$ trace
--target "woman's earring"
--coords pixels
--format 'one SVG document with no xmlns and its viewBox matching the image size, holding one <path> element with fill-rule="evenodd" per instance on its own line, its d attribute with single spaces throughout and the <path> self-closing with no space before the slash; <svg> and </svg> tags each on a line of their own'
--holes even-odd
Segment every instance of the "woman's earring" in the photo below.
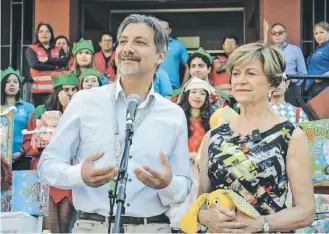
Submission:
<svg viewBox="0 0 329 234">
<path fill-rule="evenodd" d="M 272 95 L 272 92 L 269 92 L 268 95 L 268 99 L 271 99 Z"/>
</svg>

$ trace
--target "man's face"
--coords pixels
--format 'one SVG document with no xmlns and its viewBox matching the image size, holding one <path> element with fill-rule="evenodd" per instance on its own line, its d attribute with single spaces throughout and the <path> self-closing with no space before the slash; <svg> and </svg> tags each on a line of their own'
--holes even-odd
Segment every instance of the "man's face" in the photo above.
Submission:
<svg viewBox="0 0 329 234">
<path fill-rule="evenodd" d="M 99 45 L 102 49 L 104 51 L 113 49 L 114 46 L 113 39 L 110 35 L 103 35 L 101 41 L 100 40 Z"/>
<path fill-rule="evenodd" d="M 278 25 L 274 26 L 271 30 L 271 38 L 273 43 L 276 44 L 281 44 L 285 42 L 286 41 L 287 33 L 285 31 L 284 27 L 281 26 L 281 25 Z"/>
<path fill-rule="evenodd" d="M 229 55 L 238 47 L 236 40 L 232 38 L 226 38 L 223 45 L 223 49 L 224 49 L 226 54 Z"/>
<path fill-rule="evenodd" d="M 191 77 L 196 77 L 200 79 L 205 80 L 207 79 L 210 72 L 211 68 L 208 68 L 206 63 L 200 58 L 198 57 L 196 57 L 191 61 L 190 66 L 190 73 Z"/>
<path fill-rule="evenodd" d="M 169 36 L 170 35 L 171 35 L 172 30 L 171 29 L 169 23 L 165 21 L 160 21 L 160 22 L 167 32 Z"/>
<path fill-rule="evenodd" d="M 130 24 L 125 27 L 121 34 L 116 51 L 115 56 L 116 56 L 115 61 L 118 67 L 119 73 L 123 75 L 135 75 L 139 73 L 143 74 L 148 73 L 155 72 L 156 68 L 160 64 L 162 63 L 165 57 L 165 52 L 159 53 L 156 52 L 156 47 L 154 38 L 155 34 L 152 28 L 144 24 Z"/>
</svg>

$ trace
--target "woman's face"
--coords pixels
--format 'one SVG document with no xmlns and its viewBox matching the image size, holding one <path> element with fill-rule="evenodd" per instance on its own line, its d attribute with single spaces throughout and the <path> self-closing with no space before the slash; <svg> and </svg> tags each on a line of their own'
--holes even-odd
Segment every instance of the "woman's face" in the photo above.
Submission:
<svg viewBox="0 0 329 234">
<path fill-rule="evenodd" d="M 287 91 L 288 88 L 290 83 L 290 80 L 283 79 L 279 86 L 275 89 L 273 93 L 273 97 L 277 98 L 280 97 L 284 96 L 286 91 Z"/>
<path fill-rule="evenodd" d="M 63 52 L 68 53 L 68 44 L 66 40 L 67 39 L 61 38 L 59 39 L 57 39 L 56 42 L 56 46 L 60 47 L 65 51 Z"/>
<path fill-rule="evenodd" d="M 38 38 L 41 44 L 49 44 L 51 39 L 51 35 L 52 36 L 47 26 L 43 25 L 39 28 L 38 34 Z"/>
<path fill-rule="evenodd" d="M 83 79 L 82 88 L 83 89 L 89 89 L 95 87 L 99 87 L 99 82 L 97 77 L 93 75 L 89 75 L 87 76 Z"/>
<path fill-rule="evenodd" d="M 261 101 L 268 100 L 268 93 L 273 92 L 275 88 L 272 87 L 264 73 L 262 63 L 258 60 L 254 60 L 254 61 L 247 63 L 242 64 L 237 66 L 233 68 L 232 73 L 231 79 L 232 89 L 232 93 L 237 102 L 241 104 L 255 104 Z"/>
<path fill-rule="evenodd" d="M 191 77 L 196 77 L 200 79 L 205 80 L 207 79 L 209 74 L 211 70 L 211 68 L 208 68 L 207 65 L 201 58 L 196 57 L 191 61 L 190 66 L 190 73 Z"/>
<path fill-rule="evenodd" d="M 329 32 L 324 29 L 325 28 L 320 27 L 316 27 L 314 30 L 314 37 L 316 41 L 319 45 L 321 45 L 328 41 L 329 39 Z"/>
<path fill-rule="evenodd" d="M 78 91 L 76 86 L 74 85 L 63 85 L 62 87 L 62 91 L 63 89 L 64 91 L 68 96 L 70 99 L 72 98 L 74 94 Z"/>
<path fill-rule="evenodd" d="M 191 89 L 189 95 L 188 100 L 191 107 L 195 109 L 202 109 L 200 108 L 204 105 L 206 98 L 206 92 L 205 90 L 201 88 L 196 88 L 198 89 Z"/>
<path fill-rule="evenodd" d="M 87 67 L 91 64 L 92 60 L 92 52 L 86 49 L 83 49 L 79 51 L 78 52 L 76 55 L 77 62 L 80 67 Z"/>
<path fill-rule="evenodd" d="M 16 75 L 12 74 L 7 78 L 7 81 L 5 87 L 5 91 L 6 95 L 11 96 L 15 96 L 18 92 L 20 90 L 20 86 L 18 77 Z"/>
</svg>

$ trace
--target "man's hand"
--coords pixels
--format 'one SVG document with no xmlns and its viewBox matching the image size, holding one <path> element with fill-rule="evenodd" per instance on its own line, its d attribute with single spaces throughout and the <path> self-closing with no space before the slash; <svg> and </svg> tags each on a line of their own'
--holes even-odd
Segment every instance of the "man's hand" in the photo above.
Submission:
<svg viewBox="0 0 329 234">
<path fill-rule="evenodd" d="M 147 186 L 148 186 L 154 189 L 162 189 L 166 187 L 171 183 L 173 175 L 172 172 L 171 167 L 169 163 L 163 153 L 164 152 L 160 152 L 160 160 L 162 164 L 162 168 L 160 173 L 154 170 L 148 166 L 145 166 L 142 168 L 148 172 L 143 171 L 142 169 L 136 168 L 134 172 L 139 180 Z"/>
<path fill-rule="evenodd" d="M 201 210 L 198 215 L 198 218 L 201 224 L 208 227 L 208 231 L 212 233 L 244 233 L 244 228 L 246 228 L 247 224 L 243 222 L 239 222 L 235 221 L 235 212 L 228 209 L 224 207 L 217 206 L 212 208 L 208 210 Z"/>
<path fill-rule="evenodd" d="M 67 106 L 69 104 L 70 100 L 69 96 L 66 94 L 64 90 L 60 91 L 58 94 L 59 102 L 60 102 L 62 106 Z"/>
<path fill-rule="evenodd" d="M 39 57 L 38 60 L 43 63 L 47 62 L 48 61 L 48 57 Z"/>
<path fill-rule="evenodd" d="M 81 167 L 81 175 L 83 180 L 88 186 L 96 188 L 105 184 L 112 180 L 116 177 L 118 173 L 118 169 L 114 166 L 110 166 L 105 168 L 95 168 L 94 165 L 94 161 L 96 161 L 104 156 L 104 152 L 102 153 L 98 153 L 86 158 Z"/>
</svg>

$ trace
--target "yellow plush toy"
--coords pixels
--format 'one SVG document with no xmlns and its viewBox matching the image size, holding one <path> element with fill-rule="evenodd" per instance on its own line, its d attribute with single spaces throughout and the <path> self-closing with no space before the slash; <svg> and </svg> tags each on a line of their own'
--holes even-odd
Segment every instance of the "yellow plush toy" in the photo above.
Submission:
<svg viewBox="0 0 329 234">
<path fill-rule="evenodd" d="M 233 109 L 228 106 L 224 106 L 226 107 L 220 108 L 217 110 L 211 115 L 209 123 L 210 123 L 210 127 L 213 128 L 222 124 L 231 122 L 231 121 L 239 116 L 239 114 L 233 110 Z"/>
<path fill-rule="evenodd" d="M 191 206 L 180 222 L 179 226 L 182 231 L 188 233 L 196 233 L 198 226 L 197 217 L 200 209 L 206 201 L 208 209 L 216 206 L 217 205 L 228 208 L 228 209 L 233 210 L 236 208 L 240 211 L 249 216 L 255 219 L 259 217 L 260 215 L 257 210 L 238 194 L 230 190 L 225 190 L 219 189 L 209 194 L 209 193 L 202 194 Z"/>
</svg>

